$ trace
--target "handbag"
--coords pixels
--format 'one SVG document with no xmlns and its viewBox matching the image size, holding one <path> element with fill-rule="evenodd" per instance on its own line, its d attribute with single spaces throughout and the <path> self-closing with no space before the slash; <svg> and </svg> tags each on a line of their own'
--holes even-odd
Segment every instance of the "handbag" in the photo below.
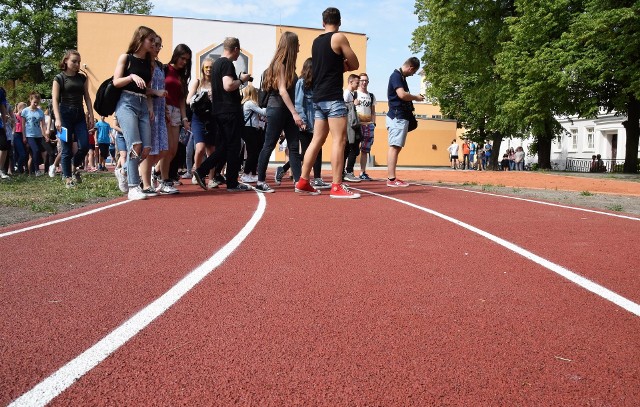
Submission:
<svg viewBox="0 0 640 407">
<path fill-rule="evenodd" d="M 212 109 L 212 103 L 208 96 L 208 92 L 205 90 L 203 90 L 194 95 L 191 105 L 191 110 L 200 118 L 205 120 L 211 115 Z"/>
<path fill-rule="evenodd" d="M 408 116 L 409 125 L 408 126 L 408 132 L 410 132 L 416 129 L 418 126 L 417 118 L 413 112 L 411 112 Z"/>
</svg>

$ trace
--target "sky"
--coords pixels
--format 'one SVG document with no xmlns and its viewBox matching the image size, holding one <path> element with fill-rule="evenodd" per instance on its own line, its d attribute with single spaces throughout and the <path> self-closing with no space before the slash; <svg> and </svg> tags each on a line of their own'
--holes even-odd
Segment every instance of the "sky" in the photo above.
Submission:
<svg viewBox="0 0 640 407">
<path fill-rule="evenodd" d="M 346 3 L 321 1 L 297 0 L 245 0 L 241 1 L 219 0 L 152 0 L 154 7 L 151 14 L 157 16 L 184 17 L 217 20 L 262 23 L 267 24 L 296 26 L 322 29 L 322 12 L 328 7 L 336 7 L 341 10 L 342 24 L 340 30 L 350 32 L 367 34 L 368 39 L 366 64 L 370 82 L 369 91 L 374 93 L 378 100 L 387 100 L 386 92 L 390 74 L 412 55 L 409 48 L 413 32 L 419 25 L 417 17 L 414 13 L 414 0 L 353 0 Z M 416 75 L 408 79 L 410 93 L 418 93 L 420 89 L 420 78 Z"/>
</svg>

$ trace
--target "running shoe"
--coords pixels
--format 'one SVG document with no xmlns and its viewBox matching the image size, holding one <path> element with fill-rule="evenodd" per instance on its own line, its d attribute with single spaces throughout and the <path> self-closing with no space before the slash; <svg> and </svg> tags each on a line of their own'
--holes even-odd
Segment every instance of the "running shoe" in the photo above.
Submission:
<svg viewBox="0 0 640 407">
<path fill-rule="evenodd" d="M 66 188 L 68 189 L 72 189 L 76 187 L 76 185 L 72 178 L 67 178 L 65 184 Z"/>
<path fill-rule="evenodd" d="M 372 181 L 372 177 L 371 179 L 370 177 L 367 173 L 363 173 L 359 176 L 360 180 L 368 181 Z"/>
<path fill-rule="evenodd" d="M 56 169 L 54 165 L 50 165 L 48 170 L 48 174 L 50 178 L 54 178 L 55 177 L 55 173 Z"/>
<path fill-rule="evenodd" d="M 34 175 L 37 177 L 41 176 L 45 173 L 41 170 L 37 170 Z"/>
<path fill-rule="evenodd" d="M 268 193 L 273 193 L 276 191 L 270 187 L 267 183 L 261 183 L 263 184 L 258 184 L 254 189 L 259 192 Z"/>
<path fill-rule="evenodd" d="M 358 177 L 357 177 L 352 173 L 354 172 L 348 172 L 343 176 L 343 180 L 349 182 L 355 182 L 355 183 L 363 181 Z"/>
<path fill-rule="evenodd" d="M 319 189 L 327 189 L 331 187 L 331 184 L 327 183 L 322 180 L 322 178 L 315 178 L 311 184 L 314 188 Z"/>
<path fill-rule="evenodd" d="M 360 194 L 352 192 L 343 184 L 333 184 L 331 188 L 330 195 L 331 198 L 346 199 L 355 199 L 360 198 Z"/>
<path fill-rule="evenodd" d="M 230 192 L 246 192 L 254 190 L 252 189 L 254 188 L 250 186 L 245 184 L 239 183 L 236 187 L 232 188 L 227 187 L 227 191 Z"/>
<path fill-rule="evenodd" d="M 0 170 L 0 179 L 2 179 L 6 180 L 10 179 L 9 175 L 8 175 L 2 170 Z"/>
<path fill-rule="evenodd" d="M 76 185 L 82 183 L 82 179 L 81 174 L 79 169 L 76 169 L 73 174 L 72 177 Z"/>
<path fill-rule="evenodd" d="M 126 193 L 129 189 L 127 179 L 127 177 L 123 169 L 124 168 L 117 168 L 114 170 L 114 174 L 117 179 L 118 183 L 118 186 L 121 191 Z"/>
<path fill-rule="evenodd" d="M 219 174 L 218 174 L 214 176 L 214 178 L 217 182 L 219 186 L 220 185 L 226 184 L 226 179 L 223 175 Z"/>
<path fill-rule="evenodd" d="M 138 186 L 134 188 L 130 188 L 128 192 L 128 199 L 131 200 L 143 200 L 147 199 L 147 196 L 139 186 Z"/>
<path fill-rule="evenodd" d="M 213 180 L 209 180 L 207 184 L 207 188 L 210 189 L 214 189 L 219 187 L 219 183 L 214 179 Z"/>
<path fill-rule="evenodd" d="M 174 186 L 173 182 L 172 181 L 168 181 L 166 182 L 162 182 L 158 188 L 157 187 L 156 192 L 158 192 L 161 194 L 169 195 L 174 194 L 178 194 L 179 192 Z"/>
<path fill-rule="evenodd" d="M 257 175 L 255 175 L 247 174 L 243 173 L 240 178 L 241 182 L 246 183 L 253 183 L 258 181 L 258 179 Z"/>
<path fill-rule="evenodd" d="M 281 185 L 282 180 L 284 175 L 284 171 L 283 167 L 277 167 L 275 175 L 275 181 L 276 185 Z"/>
<path fill-rule="evenodd" d="M 387 180 L 387 186 L 390 187 L 408 187 L 409 185 L 410 184 L 406 182 L 398 179 L 393 180 L 395 181 Z"/>
<path fill-rule="evenodd" d="M 150 188 L 142 189 L 141 188 L 142 193 L 143 193 L 148 197 L 154 197 L 158 195 L 158 194 L 153 187 L 148 187 Z"/>
<path fill-rule="evenodd" d="M 186 172 L 182 175 L 181 176 L 182 179 L 187 179 L 192 178 L 192 173 L 188 171 Z"/>
<path fill-rule="evenodd" d="M 301 177 L 297 183 L 295 185 L 295 192 L 300 193 L 304 193 L 312 195 L 318 195 L 322 192 L 312 187 L 309 181 Z"/>
<path fill-rule="evenodd" d="M 193 174 L 193 178 L 194 177 L 196 182 L 202 189 L 207 190 L 207 185 L 205 184 L 203 179 L 197 171 L 196 170 Z"/>
</svg>

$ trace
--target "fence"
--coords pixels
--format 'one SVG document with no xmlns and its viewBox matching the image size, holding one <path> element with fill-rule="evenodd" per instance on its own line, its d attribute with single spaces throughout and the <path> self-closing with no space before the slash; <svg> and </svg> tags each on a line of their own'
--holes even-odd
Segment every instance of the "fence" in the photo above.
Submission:
<svg viewBox="0 0 640 407">
<path fill-rule="evenodd" d="M 623 172 L 624 160 L 608 159 L 602 159 L 602 165 L 600 169 L 596 168 L 592 168 L 592 159 L 582 158 L 567 158 L 566 161 L 565 171 L 578 172 Z"/>
</svg>

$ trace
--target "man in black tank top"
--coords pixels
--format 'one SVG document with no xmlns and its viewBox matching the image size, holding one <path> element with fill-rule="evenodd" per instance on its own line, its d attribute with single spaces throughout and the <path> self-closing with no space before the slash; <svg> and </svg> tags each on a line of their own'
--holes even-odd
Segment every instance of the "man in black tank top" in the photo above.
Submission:
<svg viewBox="0 0 640 407">
<path fill-rule="evenodd" d="M 340 11 L 330 6 L 322 13 L 325 32 L 315 39 L 312 47 L 314 100 L 315 116 L 313 138 L 305 154 L 302 169 L 302 175 L 295 187 L 296 192 L 316 195 L 321 193 L 312 187 L 309 182 L 310 172 L 318 154 L 330 131 L 332 135 L 332 150 L 331 159 L 333 180 L 330 194 L 330 198 L 360 198 L 359 194 L 349 191 L 342 183 L 342 174 L 344 166 L 344 150 L 346 139 L 347 111 L 342 92 L 343 84 L 343 73 L 348 71 L 357 70 L 359 66 L 358 58 L 353 51 L 346 36 L 338 31 L 341 23 Z"/>
</svg>

